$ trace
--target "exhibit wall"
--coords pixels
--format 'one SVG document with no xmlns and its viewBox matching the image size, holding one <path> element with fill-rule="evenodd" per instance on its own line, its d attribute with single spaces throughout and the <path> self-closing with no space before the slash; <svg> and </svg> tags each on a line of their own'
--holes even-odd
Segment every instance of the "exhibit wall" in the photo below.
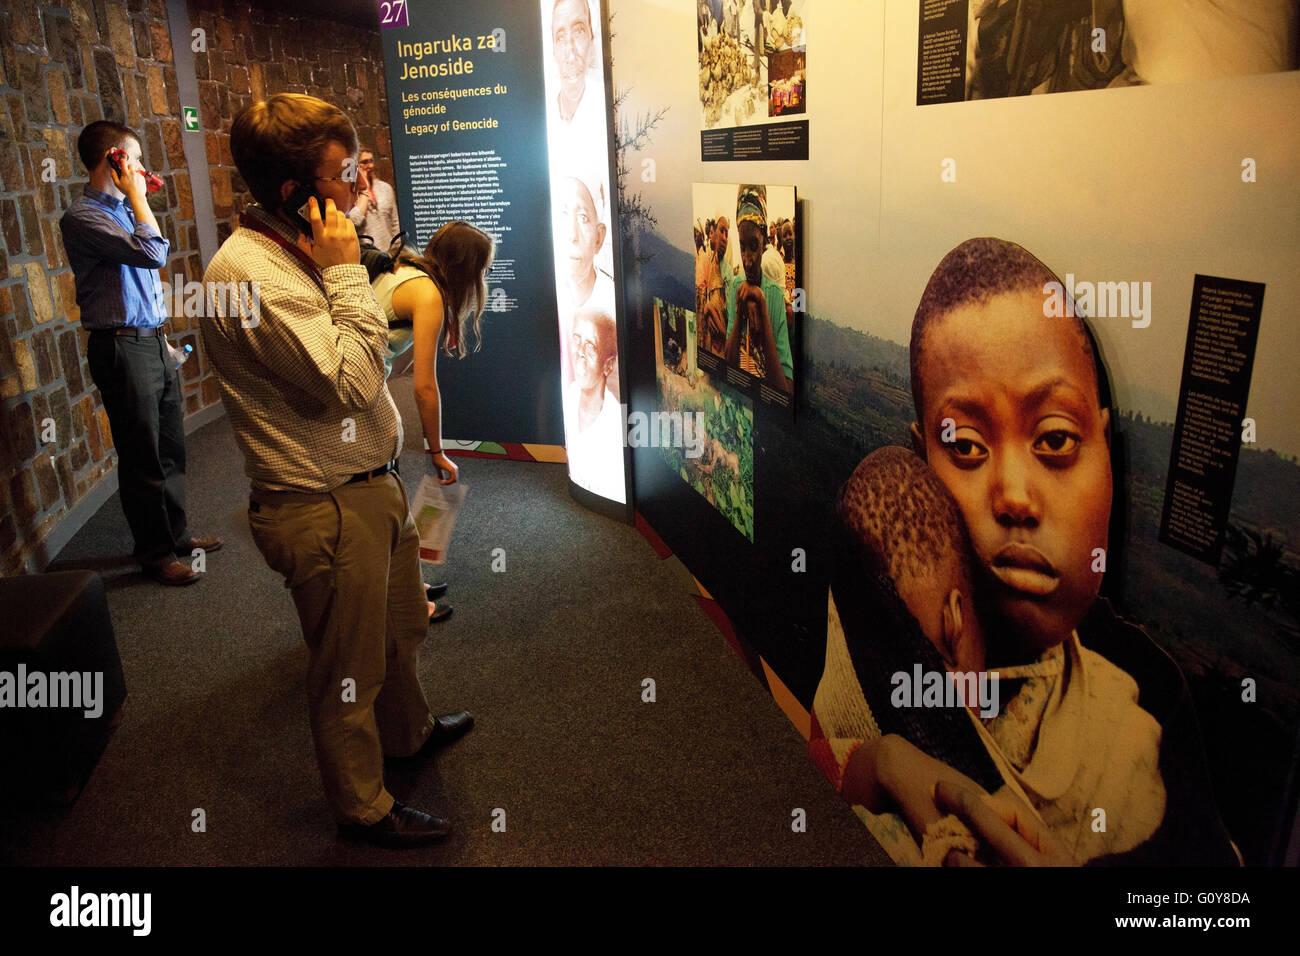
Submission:
<svg viewBox="0 0 1300 956">
<path fill-rule="evenodd" d="M 1175 663 L 1185 679 L 1208 763 L 1208 783 L 1197 784 L 1249 864 L 1282 859 L 1295 810 L 1287 791 L 1300 724 L 1300 389 L 1290 368 L 1300 342 L 1289 304 L 1300 294 L 1300 73 L 1296 72 L 1296 4 L 1106 3 L 1063 6 L 1035 21 L 1020 4 L 983 5 L 962 0 L 762 2 L 758 19 L 746 3 L 738 24 L 707 3 L 612 0 L 612 54 L 621 145 L 632 412 L 712 411 L 696 455 L 660 447 L 635 448 L 634 483 L 639 511 L 723 607 L 751 661 L 777 695 L 789 691 L 807 719 L 827 667 L 828 597 L 845 518 L 836 496 L 867 455 L 885 446 L 913 447 L 914 395 L 928 372 L 913 372 L 913 323 L 933 272 L 953 249 L 983 236 L 1014 242 L 1061 280 L 1039 283 L 1040 319 L 1085 317 L 1101 376 L 1089 362 L 1063 377 L 1111 407 L 1083 438 L 1062 426 L 1031 443 L 1037 465 L 1066 474 L 1077 456 L 1105 452 L 1113 495 L 1093 506 L 1097 527 L 1065 541 L 1049 583 L 1016 579 L 1016 587 L 1062 589 L 1085 562 L 1102 600 Z M 703 372 L 688 343 L 707 323 L 695 314 L 707 296 L 710 239 L 699 234 L 698 184 L 782 184 L 797 194 L 799 308 L 793 411 L 742 397 L 722 374 Z M 797 15 L 803 58 L 775 78 L 799 89 L 808 159 L 772 159 L 760 142 L 744 161 L 717 161 L 701 136 L 719 116 L 746 115 L 773 100 L 770 60 Z M 956 378 L 1058 354 L 1077 365 L 1044 329 L 993 317 L 952 346 L 944 367 Z M 977 558 L 982 534 L 963 495 L 963 470 L 994 444 L 954 420 L 955 437 L 920 425 L 929 461 L 959 503 Z M 997 286 L 989 277 L 1003 244 L 966 244 L 932 299 L 985 307 Z M 1051 494 L 1046 515 L 1079 514 L 1063 484 Z M 992 293 L 965 295 L 960 283 L 991 283 Z M 1137 677 L 1141 706 L 1154 709 L 1150 687 Z"/>
</svg>

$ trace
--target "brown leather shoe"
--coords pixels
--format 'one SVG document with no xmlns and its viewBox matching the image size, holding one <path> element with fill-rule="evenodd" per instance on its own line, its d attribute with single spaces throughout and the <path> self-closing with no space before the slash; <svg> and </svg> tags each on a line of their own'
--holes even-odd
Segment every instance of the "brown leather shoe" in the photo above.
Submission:
<svg viewBox="0 0 1300 956">
<path fill-rule="evenodd" d="M 184 586 L 196 582 L 201 576 L 188 565 L 179 560 L 174 559 L 166 563 L 145 565 L 142 570 L 148 576 L 162 584 L 170 586 Z"/>
<path fill-rule="evenodd" d="M 220 537 L 214 536 L 192 536 L 189 540 L 178 547 L 177 551 L 183 551 L 188 554 L 197 548 L 209 552 L 220 550 L 224 541 Z"/>
</svg>

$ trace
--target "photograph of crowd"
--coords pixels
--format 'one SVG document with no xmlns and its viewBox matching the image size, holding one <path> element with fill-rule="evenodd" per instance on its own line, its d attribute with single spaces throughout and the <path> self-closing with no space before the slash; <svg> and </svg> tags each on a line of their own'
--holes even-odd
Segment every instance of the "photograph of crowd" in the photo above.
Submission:
<svg viewBox="0 0 1300 956">
<path fill-rule="evenodd" d="M 805 111 L 799 107 L 806 101 L 804 69 L 806 48 L 804 20 L 805 0 L 698 0 L 697 11 L 699 66 L 699 87 L 704 129 L 728 128 L 763 122 L 769 118 Z"/>
<path fill-rule="evenodd" d="M 796 199 L 794 187 L 753 184 L 696 184 L 693 191 L 696 309 L 698 317 L 697 350 L 706 368 L 716 364 L 709 356 L 743 372 L 756 381 L 786 396 L 793 395 L 795 324 L 801 300 L 798 290 Z"/>
</svg>

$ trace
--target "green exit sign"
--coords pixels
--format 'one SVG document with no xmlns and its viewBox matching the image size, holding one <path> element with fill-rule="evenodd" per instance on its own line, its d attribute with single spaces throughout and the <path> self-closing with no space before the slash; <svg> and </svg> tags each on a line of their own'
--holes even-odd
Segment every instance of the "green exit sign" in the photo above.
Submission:
<svg viewBox="0 0 1300 956">
<path fill-rule="evenodd" d="M 187 106 L 182 108 L 184 127 L 186 131 L 197 131 L 200 129 L 198 112 L 197 108 Z"/>
</svg>

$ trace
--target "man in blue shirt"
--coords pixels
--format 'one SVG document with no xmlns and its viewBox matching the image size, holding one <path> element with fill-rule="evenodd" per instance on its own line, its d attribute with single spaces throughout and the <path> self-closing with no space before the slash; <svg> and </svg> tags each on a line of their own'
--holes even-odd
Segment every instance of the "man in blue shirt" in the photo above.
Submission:
<svg viewBox="0 0 1300 956">
<path fill-rule="evenodd" d="M 117 449 L 120 498 L 135 541 L 134 555 L 148 575 L 167 585 L 186 585 L 198 580 L 199 574 L 177 557 L 198 550 L 211 551 L 221 548 L 221 538 L 189 535 L 184 504 L 185 447 L 180 383 L 161 326 L 166 317 L 157 270 L 166 266 L 169 247 L 147 202 L 140 140 L 127 126 L 100 120 L 84 128 L 78 140 L 78 153 L 89 174 L 89 183 L 59 221 L 62 237 L 74 275 L 82 324 L 90 333 L 87 358 L 91 375 L 101 394 Z"/>
</svg>

